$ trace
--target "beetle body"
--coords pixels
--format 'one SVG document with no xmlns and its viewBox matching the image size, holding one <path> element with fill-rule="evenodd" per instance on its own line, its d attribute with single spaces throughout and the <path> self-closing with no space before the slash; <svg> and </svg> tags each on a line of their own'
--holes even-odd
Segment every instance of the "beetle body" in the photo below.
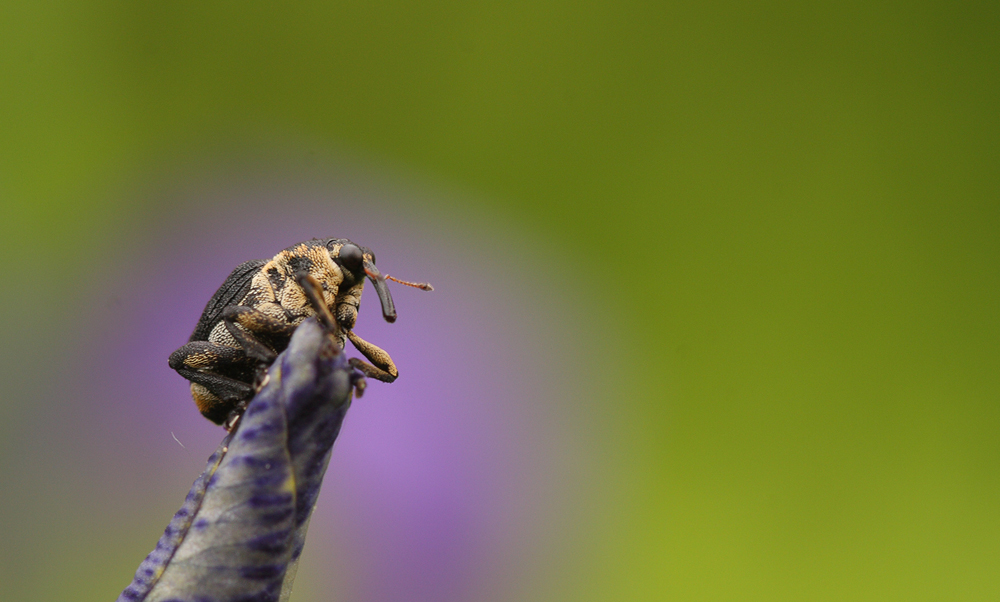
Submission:
<svg viewBox="0 0 1000 602">
<path fill-rule="evenodd" d="M 243 263 L 234 270 L 208 302 L 188 343 L 171 354 L 168 365 L 191 382 L 192 397 L 203 415 L 217 424 L 228 423 L 240 413 L 259 386 L 265 370 L 286 347 L 296 327 L 311 316 L 317 316 L 342 349 L 348 339 L 372 364 L 356 359 L 350 361 L 363 375 L 387 382 L 395 381 L 398 371 L 387 353 L 353 333 L 366 277 L 373 282 L 380 299 L 384 317 L 388 322 L 394 322 L 397 314 L 384 277 L 377 271 L 373 252 L 346 239 L 331 238 L 310 240 L 285 249 L 269 260 L 254 260 Z"/>
</svg>

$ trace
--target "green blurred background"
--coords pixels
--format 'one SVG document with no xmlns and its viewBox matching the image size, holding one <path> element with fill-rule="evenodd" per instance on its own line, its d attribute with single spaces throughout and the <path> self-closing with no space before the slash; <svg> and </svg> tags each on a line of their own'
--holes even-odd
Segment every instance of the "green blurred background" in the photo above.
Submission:
<svg viewBox="0 0 1000 602">
<path fill-rule="evenodd" d="M 0 449 L 8 460 L 19 454 L 9 437 L 25 414 L 57 411 L 31 396 L 33 375 L 73 324 L 60 309 L 88 284 L 103 258 L 126 252 L 132 223 L 161 208 L 134 192 L 290 147 L 341 153 L 369 169 L 445 194 L 423 194 L 408 211 L 430 216 L 472 211 L 491 235 L 538 243 L 533 270 L 557 275 L 567 295 L 584 300 L 590 316 L 580 323 L 606 373 L 593 401 L 607 409 L 591 440 L 608 465 L 600 514 L 580 523 L 574 541 L 518 589 L 525 599 L 620 600 L 994 600 L 1000 598 L 1000 408 L 997 403 L 1000 275 L 1000 7 L 999 3 L 588 3 L 570 2 L 390 3 L 5 2 L 0 9 L 0 232 L 7 272 L 0 287 L 6 309 Z M 139 557 L 113 580 L 130 575 Z"/>
</svg>

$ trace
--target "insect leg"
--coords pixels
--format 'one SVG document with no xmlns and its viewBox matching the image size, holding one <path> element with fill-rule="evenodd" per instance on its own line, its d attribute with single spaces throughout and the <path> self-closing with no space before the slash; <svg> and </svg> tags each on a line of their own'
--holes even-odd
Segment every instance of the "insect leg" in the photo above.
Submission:
<svg viewBox="0 0 1000 602">
<path fill-rule="evenodd" d="M 241 347 L 247 356 L 260 362 L 270 365 L 287 344 L 295 327 L 287 323 L 269 316 L 258 310 L 243 306 L 228 306 L 221 314 L 227 330 Z M 237 324 L 243 328 L 237 328 Z M 270 347 L 265 343 L 271 343 Z"/>
<path fill-rule="evenodd" d="M 169 366 L 191 382 L 192 395 L 201 413 L 214 422 L 221 424 L 233 409 L 238 407 L 253 395 L 253 387 L 247 382 L 253 369 L 252 363 L 240 349 L 206 341 L 194 341 L 185 345 L 170 355 Z"/>
<path fill-rule="evenodd" d="M 223 401 L 234 403 L 248 399 L 253 396 L 254 391 L 251 385 L 237 379 L 209 372 L 201 372 L 182 368 L 176 370 L 180 375 L 193 383 L 203 386 L 211 393 Z"/>
<path fill-rule="evenodd" d="M 237 348 L 207 341 L 192 341 L 173 352 L 169 358 L 168 363 L 171 368 L 178 371 L 208 372 L 237 377 L 251 369 L 253 362 L 248 362 L 246 356 Z"/>
<path fill-rule="evenodd" d="M 307 298 L 313 307 L 319 320 L 328 332 L 336 332 L 337 322 L 324 301 L 322 291 L 322 285 L 311 275 L 305 272 L 297 272 L 295 276 L 296 281 L 303 290 Z"/>
<path fill-rule="evenodd" d="M 174 351 L 168 359 L 169 366 L 190 381 L 204 386 L 221 399 L 234 401 L 247 398 L 253 394 L 249 384 L 239 379 L 252 371 L 252 362 L 248 362 L 246 356 L 237 348 L 206 341 L 193 341 Z"/>
<path fill-rule="evenodd" d="M 377 346 L 362 339 L 352 331 L 347 331 L 347 336 L 358 351 L 374 364 L 373 365 L 356 358 L 349 359 L 349 363 L 367 376 L 385 382 L 392 383 L 398 376 L 398 371 L 389 354 Z"/>
<path fill-rule="evenodd" d="M 375 365 L 370 364 L 354 357 L 349 360 L 350 365 L 361 372 L 366 376 L 385 382 L 393 382 L 398 376 L 398 372 L 390 356 L 384 350 L 362 339 L 351 331 L 344 328 L 338 328 L 340 325 L 324 302 L 322 294 L 322 287 L 314 277 L 303 271 L 295 275 L 296 280 L 313 306 L 321 323 L 332 333 L 338 330 L 345 331 L 347 336 L 358 350 Z M 362 387 L 359 391 L 359 396 L 363 389 Z"/>
</svg>

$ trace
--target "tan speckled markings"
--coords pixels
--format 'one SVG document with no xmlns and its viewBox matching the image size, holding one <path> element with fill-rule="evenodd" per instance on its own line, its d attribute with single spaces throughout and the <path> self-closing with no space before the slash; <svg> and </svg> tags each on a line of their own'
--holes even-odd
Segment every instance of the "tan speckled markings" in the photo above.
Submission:
<svg viewBox="0 0 1000 602">
<path fill-rule="evenodd" d="M 347 331 L 347 336 L 358 351 L 362 353 L 375 366 L 369 366 L 356 360 L 352 360 L 352 365 L 361 371 L 367 376 L 386 382 L 393 382 L 398 376 L 398 371 L 389 354 L 379 347 L 362 339 L 351 331 Z M 369 372 L 373 368 L 379 372 Z"/>
<path fill-rule="evenodd" d="M 201 413 L 206 416 L 214 416 L 223 412 L 228 413 L 229 409 L 225 405 L 219 398 L 202 385 L 192 382 L 190 388 L 193 400 Z"/>
<path fill-rule="evenodd" d="M 353 334 L 366 280 L 371 281 L 378 295 L 385 321 L 395 322 L 397 314 L 385 277 L 376 268 L 372 251 L 344 239 L 311 239 L 288 247 L 268 260 L 250 260 L 237 266 L 208 302 L 188 343 L 172 354 L 169 363 L 179 374 L 193 383 L 192 396 L 204 416 L 219 424 L 225 424 L 231 413 L 240 414 L 259 383 L 262 372 L 286 346 L 295 329 L 310 317 L 319 315 L 330 337 L 343 349 L 349 333 L 355 346 L 374 366 L 356 358 L 351 364 L 366 375 L 385 382 L 393 382 L 398 375 L 395 365 L 385 351 Z"/>
</svg>

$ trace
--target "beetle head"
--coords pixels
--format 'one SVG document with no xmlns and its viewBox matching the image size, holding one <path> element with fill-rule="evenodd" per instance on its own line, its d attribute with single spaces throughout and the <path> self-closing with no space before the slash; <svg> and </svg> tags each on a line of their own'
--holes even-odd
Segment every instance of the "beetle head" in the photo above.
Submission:
<svg viewBox="0 0 1000 602">
<path fill-rule="evenodd" d="M 371 250 L 366 247 L 361 247 L 346 239 L 331 239 L 327 244 L 331 254 L 331 258 L 341 267 L 345 274 L 348 286 L 361 281 L 366 277 L 371 281 L 379 297 L 384 318 L 390 323 L 395 321 L 397 316 L 393 300 L 386 283 L 386 277 L 381 274 L 375 265 L 375 257 Z"/>
</svg>

